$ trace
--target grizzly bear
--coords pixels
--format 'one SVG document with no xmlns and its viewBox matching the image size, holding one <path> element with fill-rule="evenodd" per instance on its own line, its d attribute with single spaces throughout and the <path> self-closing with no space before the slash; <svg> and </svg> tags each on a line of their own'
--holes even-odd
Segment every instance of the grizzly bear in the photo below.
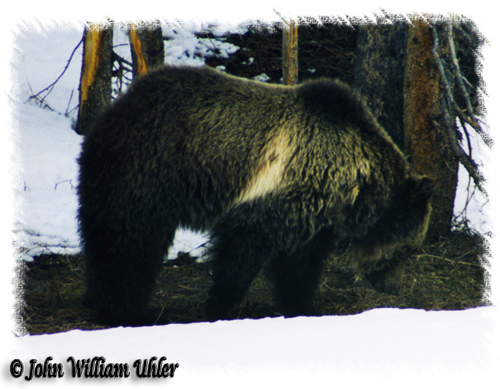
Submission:
<svg viewBox="0 0 500 389">
<path fill-rule="evenodd" d="M 297 86 L 272 85 L 231 76 L 207 67 L 195 68 L 166 66 L 140 78 L 102 114 L 84 140 L 79 161 L 79 227 L 86 263 L 86 299 L 101 321 L 116 324 L 136 323 L 144 314 L 165 254 L 172 243 L 175 232 L 179 227 L 209 232 L 208 256 L 213 268 L 213 283 L 206 306 L 208 320 L 224 319 L 243 298 L 252 281 L 264 266 L 273 286 L 277 305 L 285 316 L 310 314 L 323 263 L 341 240 L 350 240 L 355 267 L 381 292 L 395 293 L 399 288 L 406 258 L 424 239 L 431 210 L 429 202 L 434 188 L 429 178 L 414 175 L 405 157 L 377 122 L 360 96 L 344 83 L 325 79 L 303 83 Z"/>
</svg>

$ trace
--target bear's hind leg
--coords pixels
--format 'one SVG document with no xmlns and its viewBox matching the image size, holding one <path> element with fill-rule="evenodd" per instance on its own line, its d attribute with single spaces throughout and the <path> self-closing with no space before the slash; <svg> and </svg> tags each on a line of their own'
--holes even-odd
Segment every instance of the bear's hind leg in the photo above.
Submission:
<svg viewBox="0 0 500 389">
<path fill-rule="evenodd" d="M 111 236 L 109 229 L 105 234 L 110 238 L 100 243 L 95 242 L 95 236 L 85 240 L 85 248 L 87 283 L 87 301 L 96 314 L 98 322 L 114 325 L 133 325 L 148 324 L 145 315 L 147 310 L 148 302 L 153 290 L 157 276 L 161 268 L 163 257 L 174 236 L 173 232 L 167 235 L 160 236 L 154 233 L 149 234 L 138 230 L 127 235 Z"/>
</svg>

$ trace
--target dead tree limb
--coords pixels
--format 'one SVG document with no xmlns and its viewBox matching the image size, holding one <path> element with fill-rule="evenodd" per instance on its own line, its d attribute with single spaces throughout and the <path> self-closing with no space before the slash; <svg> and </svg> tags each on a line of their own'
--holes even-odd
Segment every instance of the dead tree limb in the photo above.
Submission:
<svg viewBox="0 0 500 389">
<path fill-rule="evenodd" d="M 464 151 L 460 144 L 458 134 L 456 129 L 452 124 L 454 122 L 450 114 L 451 111 L 457 113 L 460 119 L 468 123 L 481 135 L 481 132 L 486 135 L 479 125 L 479 124 L 473 113 L 471 106 L 469 97 L 465 88 L 460 92 L 465 93 L 464 97 L 470 107 L 467 111 L 469 116 L 465 115 L 456 102 L 453 96 L 452 88 L 446 76 L 444 68 L 443 62 L 438 53 L 439 40 L 435 24 L 432 24 L 433 46 L 432 52 L 437 64 L 440 75 L 441 83 L 445 92 L 448 105 L 448 109 L 444 109 L 445 122 L 451 124 L 447 130 L 451 148 L 454 153 L 466 170 L 478 189 L 486 196 L 484 185 L 485 180 L 479 169 L 478 164 L 472 159 L 469 135 L 464 124 L 463 128 L 469 144 L 469 155 Z M 453 67 L 455 78 L 457 79 L 462 77 L 453 44 L 453 50 L 451 46 L 450 47 L 451 60 L 456 62 Z M 448 40 L 448 44 L 450 44 L 451 21 L 447 27 Z M 451 43 L 453 41 L 451 36 Z"/>
<path fill-rule="evenodd" d="M 455 77 L 459 91 L 464 99 L 468 116 L 463 118 L 468 123 L 473 127 L 487 145 L 491 146 L 492 142 L 491 138 L 485 133 L 474 114 L 471 102 L 463 81 L 464 79 L 458 61 L 453 36 L 453 30 L 452 21 L 446 24 L 447 39 L 450 51 L 450 55 Z M 463 111 L 457 106 L 457 112 L 463 116 Z"/>
<path fill-rule="evenodd" d="M 470 31 L 473 36 L 480 42 L 482 43 L 483 47 L 485 47 L 489 49 L 494 49 L 493 45 L 488 38 L 487 38 L 478 31 L 470 22 L 463 18 L 460 18 L 460 24 L 465 27 L 468 31 Z"/>
<path fill-rule="evenodd" d="M 83 42 L 83 38 L 82 38 L 73 50 L 67 62 L 67 63 L 62 72 L 56 79 L 56 80 L 46 87 L 37 93 L 30 96 L 26 102 L 27 102 L 33 99 L 37 100 L 40 105 L 44 104 L 47 97 L 52 91 L 56 83 L 60 80 L 67 70 L 70 64 L 75 53 L 82 43 Z M 43 97 L 39 96 L 44 92 L 47 92 Z"/>
</svg>

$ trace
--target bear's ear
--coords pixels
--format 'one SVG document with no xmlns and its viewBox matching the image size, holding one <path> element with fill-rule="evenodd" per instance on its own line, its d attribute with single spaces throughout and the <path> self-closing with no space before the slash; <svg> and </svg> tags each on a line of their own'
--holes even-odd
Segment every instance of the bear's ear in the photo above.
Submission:
<svg viewBox="0 0 500 389">
<path fill-rule="evenodd" d="M 417 184 L 417 188 L 416 192 L 426 196 L 429 198 L 434 194 L 434 182 L 429 178 L 424 176 L 420 178 Z"/>
<path fill-rule="evenodd" d="M 434 193 L 434 185 L 433 181 L 429 178 L 424 176 L 411 176 L 408 180 L 406 184 L 406 194 L 410 200 L 411 203 L 427 203 L 430 199 Z"/>
</svg>

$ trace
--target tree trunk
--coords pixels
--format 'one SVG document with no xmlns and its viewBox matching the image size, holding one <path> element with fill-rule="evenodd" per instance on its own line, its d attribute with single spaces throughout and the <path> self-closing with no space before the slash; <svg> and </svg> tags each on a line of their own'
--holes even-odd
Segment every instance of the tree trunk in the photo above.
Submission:
<svg viewBox="0 0 500 389">
<path fill-rule="evenodd" d="M 295 85 L 298 81 L 298 24 L 292 18 L 289 23 L 285 23 L 283 33 L 283 83 L 286 85 Z"/>
<path fill-rule="evenodd" d="M 112 43 L 113 31 L 112 26 L 106 26 L 98 24 L 89 24 L 85 26 L 84 36 L 83 57 L 79 93 L 79 109 L 77 122 L 74 130 L 79 134 L 84 135 L 88 133 L 96 116 L 101 112 L 103 108 L 109 104 L 111 100 L 111 77 L 113 60 L 112 57 Z"/>
<path fill-rule="evenodd" d="M 137 27 L 133 24 L 131 24 L 129 36 L 131 48 L 133 64 L 133 77 L 141 76 L 150 70 L 163 64 L 165 55 L 161 26 L 159 22 L 148 25 L 142 25 Z"/>
<path fill-rule="evenodd" d="M 390 25 L 381 24 L 360 26 L 357 41 L 355 72 L 355 87 L 367 99 L 367 103 L 377 119 L 401 150 L 404 146 L 404 128 L 403 124 L 404 106 L 403 90 L 405 71 L 406 43 L 408 26 L 405 22 L 397 21 Z"/>
<path fill-rule="evenodd" d="M 429 239 L 436 239 L 450 231 L 453 212 L 457 181 L 458 162 L 450 147 L 447 130 L 452 123 L 446 123 L 442 114 L 444 101 L 439 72 L 432 52 L 433 46 L 433 40 L 431 28 L 425 20 L 417 18 L 409 28 L 407 44 L 407 61 L 404 90 L 405 113 L 404 117 L 405 139 L 405 151 L 410 157 L 415 170 L 419 174 L 426 175 L 434 180 L 436 190 L 432 200 L 433 212 L 428 233 Z"/>
</svg>

